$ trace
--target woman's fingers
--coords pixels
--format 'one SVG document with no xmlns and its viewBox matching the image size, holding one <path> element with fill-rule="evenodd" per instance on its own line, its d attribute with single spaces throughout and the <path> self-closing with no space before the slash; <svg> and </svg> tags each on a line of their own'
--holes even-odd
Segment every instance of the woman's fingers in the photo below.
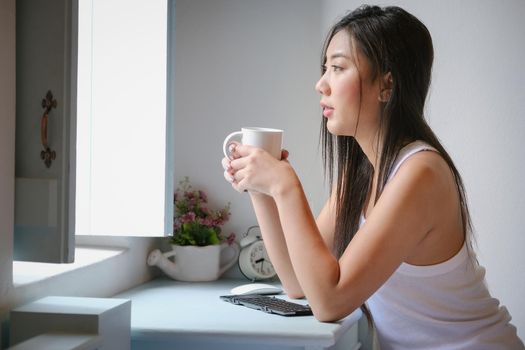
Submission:
<svg viewBox="0 0 525 350">
<path fill-rule="evenodd" d="M 223 175 L 227 182 L 228 181 L 230 183 L 234 183 L 235 181 L 234 174 L 235 172 L 231 165 L 231 161 L 232 162 L 229 158 L 225 157 L 224 157 L 221 162 L 221 164 L 224 170 Z"/>
<path fill-rule="evenodd" d="M 237 171 L 233 168 L 231 164 L 233 161 L 225 157 L 221 162 L 224 170 L 223 175 L 226 180 L 227 181 L 232 184 L 232 186 L 236 191 L 241 192 L 245 192 L 244 186 L 239 185 L 239 181 L 243 179 L 242 171 Z M 240 165 L 238 169 L 243 169 Z M 233 160 L 235 161 L 241 161 L 240 160 Z"/>
<path fill-rule="evenodd" d="M 229 145 L 228 148 L 229 154 L 229 158 L 232 160 L 240 157 L 240 156 L 237 151 L 237 148 L 243 145 L 236 141 L 232 141 Z"/>
<path fill-rule="evenodd" d="M 235 159 L 247 156 L 253 152 L 256 148 L 256 147 L 249 145 L 245 145 L 238 143 L 236 143 L 233 148 L 233 149 L 231 153 L 234 159 Z"/>
<path fill-rule="evenodd" d="M 231 168 L 230 165 L 231 160 L 226 157 L 224 157 L 221 161 L 222 166 L 224 170 L 227 170 Z"/>
<path fill-rule="evenodd" d="M 224 171 L 223 176 L 224 174 L 224 178 L 230 183 L 233 183 L 235 181 L 234 176 L 227 171 Z"/>
<path fill-rule="evenodd" d="M 247 190 L 245 186 L 244 181 L 240 180 L 242 181 L 236 181 L 232 182 L 232 187 L 237 191 L 240 193 L 247 192 Z"/>
<path fill-rule="evenodd" d="M 253 146 L 240 144 L 235 142 L 230 145 L 230 152 L 232 160 L 242 158 L 247 156 L 253 153 L 257 148 Z M 281 160 L 286 160 L 289 156 L 289 151 L 285 149 L 281 149 Z"/>
<path fill-rule="evenodd" d="M 249 170 L 243 169 L 236 171 L 232 176 L 233 181 L 230 183 L 232 183 L 232 187 L 237 191 L 241 193 L 246 192 L 247 188 L 246 178 L 249 173 Z"/>
</svg>

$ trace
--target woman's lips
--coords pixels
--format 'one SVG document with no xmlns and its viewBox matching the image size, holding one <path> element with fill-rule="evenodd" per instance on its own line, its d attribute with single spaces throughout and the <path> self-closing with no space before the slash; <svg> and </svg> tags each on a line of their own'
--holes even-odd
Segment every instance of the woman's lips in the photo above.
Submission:
<svg viewBox="0 0 525 350">
<path fill-rule="evenodd" d="M 329 117 L 333 114 L 334 110 L 334 109 L 330 107 L 324 106 L 323 109 L 323 116 L 328 118 Z"/>
<path fill-rule="evenodd" d="M 326 102 L 321 101 L 320 104 L 323 110 L 323 116 L 328 118 L 329 117 L 333 114 L 334 108 L 325 103 Z"/>
</svg>

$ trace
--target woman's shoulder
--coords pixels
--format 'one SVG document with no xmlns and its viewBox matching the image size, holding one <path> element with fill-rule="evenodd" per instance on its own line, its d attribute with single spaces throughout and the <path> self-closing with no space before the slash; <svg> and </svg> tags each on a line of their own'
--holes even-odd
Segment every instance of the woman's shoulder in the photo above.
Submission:
<svg viewBox="0 0 525 350">
<path fill-rule="evenodd" d="M 387 242 L 379 244 L 390 245 L 396 243 L 403 244 L 401 257 L 404 262 L 426 265 L 446 260 L 457 251 L 456 246 L 461 244 L 460 240 L 453 239 L 461 229 L 459 218 L 458 201 L 457 191 L 452 173 L 447 163 L 437 151 L 418 151 L 408 156 L 401 162 L 398 170 L 385 187 L 373 209 L 366 219 L 366 224 L 362 226 L 363 236 L 377 235 L 377 242 Z"/>
<path fill-rule="evenodd" d="M 458 189 L 453 173 L 448 164 L 439 152 L 427 151 L 416 152 L 404 161 L 389 185 L 392 185 L 390 195 L 405 197 L 412 199 L 418 204 L 415 208 L 406 202 L 407 207 L 414 209 L 412 213 L 427 222 L 428 231 L 412 254 L 407 258 L 406 262 L 417 265 L 428 265 L 447 260 L 454 255 L 462 244 L 464 239 Z"/>
<path fill-rule="evenodd" d="M 426 142 L 417 140 L 409 143 L 400 149 L 391 167 L 389 175 L 389 181 L 396 175 L 399 170 L 409 168 L 413 171 L 431 172 L 449 172 L 449 167 L 445 160 L 441 155 L 438 150 Z"/>
<path fill-rule="evenodd" d="M 396 166 L 395 172 L 391 173 L 391 179 L 398 177 L 411 181 L 414 185 L 435 186 L 439 187 L 445 185 L 448 187 L 449 184 L 454 183 L 453 175 L 451 170 L 444 158 L 434 148 L 425 148 L 409 154 L 400 162 Z"/>
<path fill-rule="evenodd" d="M 383 194 L 388 196 L 392 196 L 415 200 L 420 203 L 417 209 L 419 213 L 427 212 L 429 218 L 442 219 L 441 213 L 447 216 L 451 214 L 448 209 L 452 205 L 457 204 L 458 198 L 457 188 L 454 176 L 452 171 L 441 154 L 431 147 L 406 147 L 400 152 Z M 405 205 L 410 206 L 406 201 Z"/>
</svg>

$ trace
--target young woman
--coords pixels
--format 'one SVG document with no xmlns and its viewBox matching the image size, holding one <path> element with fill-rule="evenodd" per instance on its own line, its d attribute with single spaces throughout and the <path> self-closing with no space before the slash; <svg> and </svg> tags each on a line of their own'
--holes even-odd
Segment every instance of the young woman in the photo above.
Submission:
<svg viewBox="0 0 525 350">
<path fill-rule="evenodd" d="M 461 178 L 451 159 L 423 118 L 423 109 L 430 82 L 433 57 L 432 39 L 427 29 L 417 18 L 397 7 L 383 8 L 364 6 L 348 14 L 333 27 L 327 38 L 323 54 L 322 75 L 316 86 L 323 110 L 322 135 L 323 155 L 332 190 L 330 197 L 316 220 L 311 213 L 300 182 L 284 151 L 282 160 L 276 160 L 263 150 L 244 145 L 234 145 L 234 160 L 223 159 L 224 174 L 235 190 L 249 192 L 268 252 L 285 290 L 293 298 L 306 297 L 316 317 L 322 321 L 334 321 L 343 318 L 365 303 L 370 310 L 382 349 L 524 349 L 509 315 L 489 293 L 484 283 L 484 269 L 478 265 L 470 246 L 470 220 Z"/>
</svg>

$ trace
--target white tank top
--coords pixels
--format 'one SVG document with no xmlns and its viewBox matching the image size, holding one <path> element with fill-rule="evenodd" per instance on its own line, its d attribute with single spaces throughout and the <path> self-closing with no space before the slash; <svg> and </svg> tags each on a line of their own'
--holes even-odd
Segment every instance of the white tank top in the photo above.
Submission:
<svg viewBox="0 0 525 350">
<path fill-rule="evenodd" d="M 524 345 L 518 337 L 516 329 L 510 322 L 511 318 L 505 307 L 500 306 L 498 300 L 490 296 L 485 281 L 485 269 L 477 263 L 473 251 L 470 256 L 465 243 L 457 254 L 445 262 L 429 266 L 418 266 L 402 263 L 389 279 L 369 298 L 367 302 L 373 317 L 381 350 L 431 349 L 456 350 L 470 349 L 474 350 L 525 349 Z M 408 145 L 402 149 L 389 176 L 389 180 L 394 176 L 404 161 L 417 152 L 434 149 L 419 140 Z M 361 215 L 360 226 L 366 219 Z"/>
</svg>

